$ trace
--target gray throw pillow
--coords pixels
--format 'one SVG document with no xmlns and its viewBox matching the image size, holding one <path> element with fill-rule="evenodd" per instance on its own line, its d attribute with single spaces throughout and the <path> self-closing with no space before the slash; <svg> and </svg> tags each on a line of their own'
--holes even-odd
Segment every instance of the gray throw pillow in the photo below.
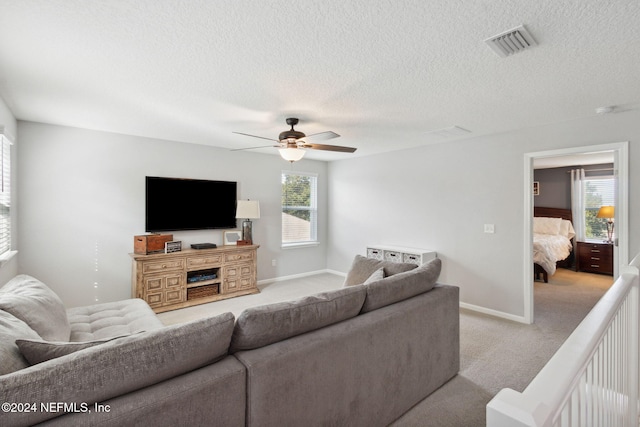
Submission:
<svg viewBox="0 0 640 427">
<path fill-rule="evenodd" d="M 357 316 L 365 299 L 365 290 L 363 286 L 347 287 L 301 298 L 297 300 L 277 303 L 245 309 L 237 319 L 232 338 L 230 348 L 231 353 L 242 350 L 248 350 L 265 346 L 307 332 L 315 330 Z"/>
<path fill-rule="evenodd" d="M 372 274 L 364 283 L 366 285 L 375 281 L 383 279 L 386 277 L 384 267 L 381 267 Z"/>
<path fill-rule="evenodd" d="M 0 309 L 9 313 L 23 321 L 43 339 L 51 341 L 69 341 L 71 328 L 67 317 L 66 310 L 60 298 L 42 282 L 28 275 L 18 275 L 12 279 L 0 289 Z"/>
<path fill-rule="evenodd" d="M 377 270 L 384 267 L 386 276 L 390 276 L 417 268 L 417 264 L 405 263 L 397 263 L 369 258 L 364 257 L 360 255 L 356 255 L 348 272 L 343 286 L 350 286 L 362 284 Z"/>
<path fill-rule="evenodd" d="M 37 333 L 30 328 L 26 323 L 7 312 L 0 311 L 0 375 L 8 374 L 19 370 L 29 366 L 16 344 L 16 339 L 32 339 L 36 340 L 40 339 Z"/>
<path fill-rule="evenodd" d="M 441 260 L 436 258 L 412 270 L 394 275 L 365 285 L 367 295 L 361 311 L 362 314 L 412 297 L 416 295 L 430 291 L 435 285 L 441 271 Z"/>
<path fill-rule="evenodd" d="M 26 339 L 20 339 L 16 340 L 16 344 L 20 350 L 25 359 L 32 365 L 63 356 L 104 343 L 127 335 L 120 336 L 107 339 L 82 342 L 52 342 L 40 340 Z"/>
</svg>

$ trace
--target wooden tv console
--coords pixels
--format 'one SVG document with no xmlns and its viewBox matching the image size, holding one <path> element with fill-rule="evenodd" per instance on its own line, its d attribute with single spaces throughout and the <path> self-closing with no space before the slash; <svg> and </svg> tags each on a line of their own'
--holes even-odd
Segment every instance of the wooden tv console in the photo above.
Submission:
<svg viewBox="0 0 640 427">
<path fill-rule="evenodd" d="M 157 313 L 259 292 L 257 285 L 257 249 L 260 245 L 247 245 L 245 246 L 223 246 L 212 249 L 188 249 L 177 252 L 144 255 L 132 253 L 133 262 L 132 275 L 132 297 L 144 299 L 150 306 Z"/>
</svg>

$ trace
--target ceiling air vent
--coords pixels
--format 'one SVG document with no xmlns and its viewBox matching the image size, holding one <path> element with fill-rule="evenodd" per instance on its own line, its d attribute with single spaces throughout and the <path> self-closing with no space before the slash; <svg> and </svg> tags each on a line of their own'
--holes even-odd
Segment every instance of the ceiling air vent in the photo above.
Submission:
<svg viewBox="0 0 640 427">
<path fill-rule="evenodd" d="M 446 139 L 462 137 L 472 132 L 471 131 L 457 126 L 451 126 L 451 127 L 430 131 L 425 133 L 426 138 L 431 142 L 438 142 Z"/>
<path fill-rule="evenodd" d="M 522 25 L 487 39 L 485 41 L 493 51 L 503 58 L 525 50 L 537 45 L 537 44 L 533 38 Z"/>
</svg>

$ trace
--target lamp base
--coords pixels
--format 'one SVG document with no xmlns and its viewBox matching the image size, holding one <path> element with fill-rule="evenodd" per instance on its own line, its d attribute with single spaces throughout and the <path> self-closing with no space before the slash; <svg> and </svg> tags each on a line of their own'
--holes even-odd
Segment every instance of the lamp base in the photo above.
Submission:
<svg viewBox="0 0 640 427">
<path fill-rule="evenodd" d="M 252 244 L 252 221 L 248 219 L 247 219 L 243 221 L 242 226 L 242 240 L 248 242 L 248 244 Z"/>
<path fill-rule="evenodd" d="M 613 242 L 613 238 L 612 240 L 613 234 L 614 225 L 613 221 L 608 221 L 607 224 L 607 240 L 604 242 L 607 243 L 612 244 Z"/>
</svg>

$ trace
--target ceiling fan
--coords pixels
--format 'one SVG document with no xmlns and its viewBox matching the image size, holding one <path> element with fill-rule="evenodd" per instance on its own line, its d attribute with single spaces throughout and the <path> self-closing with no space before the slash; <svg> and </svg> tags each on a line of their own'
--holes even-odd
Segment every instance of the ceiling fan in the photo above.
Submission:
<svg viewBox="0 0 640 427">
<path fill-rule="evenodd" d="M 287 118 L 286 122 L 292 129 L 281 132 L 277 140 L 276 139 L 252 135 L 240 132 L 233 132 L 233 133 L 277 142 L 278 144 L 274 145 L 244 148 L 232 150 L 235 151 L 271 147 L 279 148 L 280 155 L 286 160 L 290 162 L 294 162 L 302 159 L 305 153 L 305 149 L 310 149 L 339 152 L 352 153 L 356 151 L 356 148 L 340 146 L 311 143 L 306 140 L 326 140 L 339 137 L 340 135 L 331 131 L 327 131 L 309 135 L 306 135 L 302 132 L 294 130 L 294 126 L 299 122 L 298 118 Z"/>
</svg>

